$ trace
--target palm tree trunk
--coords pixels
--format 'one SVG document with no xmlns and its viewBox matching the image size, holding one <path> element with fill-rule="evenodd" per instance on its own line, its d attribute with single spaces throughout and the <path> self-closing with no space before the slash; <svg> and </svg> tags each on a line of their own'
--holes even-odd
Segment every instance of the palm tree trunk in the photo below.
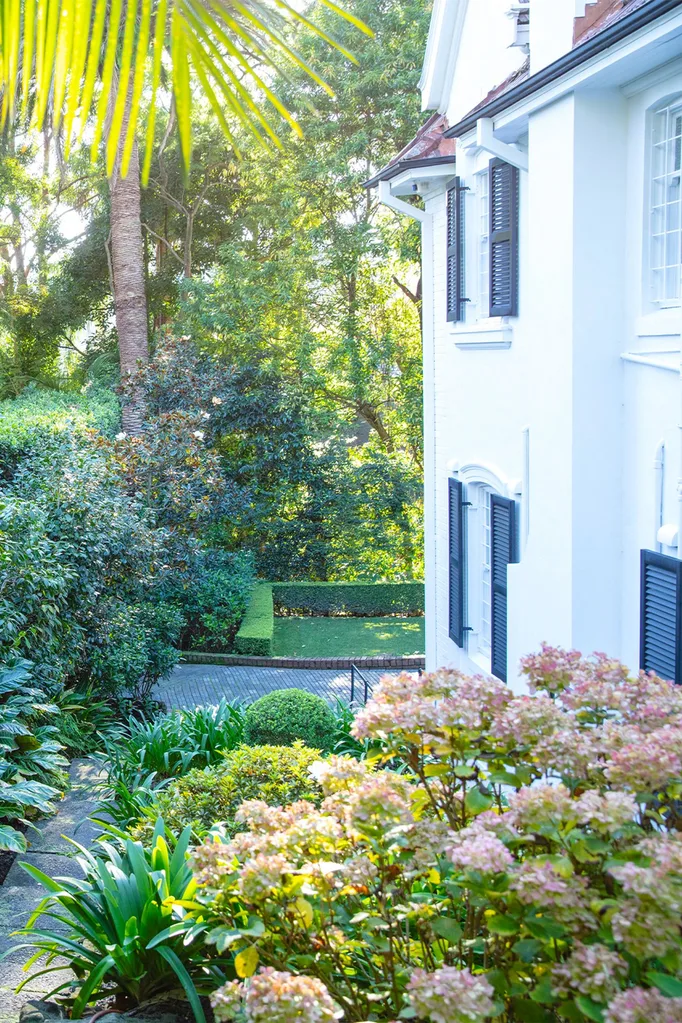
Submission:
<svg viewBox="0 0 682 1023">
<path fill-rule="evenodd" d="M 128 110 L 126 110 L 121 131 L 121 138 L 114 170 L 109 180 L 110 198 L 111 256 L 113 276 L 115 315 L 119 346 L 121 377 L 122 383 L 149 360 L 147 306 L 145 288 L 144 257 L 142 226 L 140 172 L 138 146 L 134 145 L 127 176 L 123 178 L 120 173 L 120 164 L 128 122 Z M 146 402 L 141 387 L 134 387 L 122 412 L 122 428 L 131 435 L 140 434 L 146 415 Z"/>
</svg>

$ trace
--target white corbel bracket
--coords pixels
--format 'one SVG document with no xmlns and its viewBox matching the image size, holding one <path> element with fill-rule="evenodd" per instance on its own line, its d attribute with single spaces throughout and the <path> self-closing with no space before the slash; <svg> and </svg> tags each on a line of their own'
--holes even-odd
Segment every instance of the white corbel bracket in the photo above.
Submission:
<svg viewBox="0 0 682 1023">
<path fill-rule="evenodd" d="M 476 133 L 476 143 L 477 147 L 524 171 L 528 171 L 528 157 L 527 153 L 494 137 L 493 121 L 489 118 L 481 118 L 477 120 Z"/>
</svg>

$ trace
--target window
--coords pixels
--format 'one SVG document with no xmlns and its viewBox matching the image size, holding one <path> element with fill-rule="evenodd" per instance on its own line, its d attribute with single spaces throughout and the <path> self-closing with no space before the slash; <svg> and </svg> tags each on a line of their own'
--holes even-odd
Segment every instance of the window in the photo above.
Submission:
<svg viewBox="0 0 682 1023">
<path fill-rule="evenodd" d="M 477 175 L 477 182 L 476 193 L 478 208 L 478 304 L 479 318 L 488 317 L 489 313 L 489 212 L 489 171 L 487 170 Z"/>
<path fill-rule="evenodd" d="M 488 483 L 483 481 L 492 474 L 481 474 L 466 486 L 458 479 L 449 479 L 449 553 L 450 565 L 449 602 L 450 638 L 485 669 L 504 681 L 507 677 L 507 570 L 510 563 L 518 560 L 516 538 L 516 506 L 514 501 L 502 496 Z"/>
<path fill-rule="evenodd" d="M 464 200 L 469 188 L 458 178 L 453 179 L 446 188 L 447 210 L 446 273 L 447 321 L 457 323 L 469 320 L 466 310 L 469 302 L 475 307 L 477 318 L 518 316 L 518 282 L 519 248 L 518 232 L 519 174 L 517 167 L 495 158 L 484 171 L 476 174 L 470 200 Z M 471 228 L 467 228 L 465 217 L 465 204 L 469 204 Z M 473 294 L 467 297 L 468 288 L 473 288 Z"/>
<path fill-rule="evenodd" d="M 651 190 L 650 247 L 651 298 L 653 302 L 662 307 L 680 305 L 680 281 L 682 269 L 681 243 L 682 157 L 682 101 L 654 112 L 652 124 Z"/>
</svg>

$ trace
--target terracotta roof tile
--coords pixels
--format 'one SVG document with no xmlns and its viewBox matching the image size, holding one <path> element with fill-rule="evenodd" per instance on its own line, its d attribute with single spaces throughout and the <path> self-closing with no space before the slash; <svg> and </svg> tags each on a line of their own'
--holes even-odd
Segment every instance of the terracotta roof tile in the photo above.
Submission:
<svg viewBox="0 0 682 1023">
<path fill-rule="evenodd" d="M 594 0 L 588 3 L 583 17 L 575 19 L 574 28 L 574 47 L 587 41 L 639 8 L 643 7 L 650 0 Z"/>
<path fill-rule="evenodd" d="M 414 138 L 375 175 L 370 181 L 365 183 L 365 187 L 371 187 L 381 180 L 387 180 L 408 169 L 410 164 L 418 161 L 423 166 L 430 160 L 443 162 L 454 159 L 456 143 L 454 139 L 445 138 L 444 133 L 449 126 L 445 116 L 435 112 L 419 130 Z"/>
</svg>

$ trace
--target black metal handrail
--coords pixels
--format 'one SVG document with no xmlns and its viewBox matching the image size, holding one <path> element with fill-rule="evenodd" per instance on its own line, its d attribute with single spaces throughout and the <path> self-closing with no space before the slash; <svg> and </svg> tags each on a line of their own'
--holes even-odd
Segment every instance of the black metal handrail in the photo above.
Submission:
<svg viewBox="0 0 682 1023">
<path fill-rule="evenodd" d="M 363 703 L 366 704 L 368 699 L 371 694 L 373 683 L 355 664 L 351 664 L 351 691 L 350 702 L 353 703 L 355 699 L 356 677 L 363 683 Z"/>
</svg>

